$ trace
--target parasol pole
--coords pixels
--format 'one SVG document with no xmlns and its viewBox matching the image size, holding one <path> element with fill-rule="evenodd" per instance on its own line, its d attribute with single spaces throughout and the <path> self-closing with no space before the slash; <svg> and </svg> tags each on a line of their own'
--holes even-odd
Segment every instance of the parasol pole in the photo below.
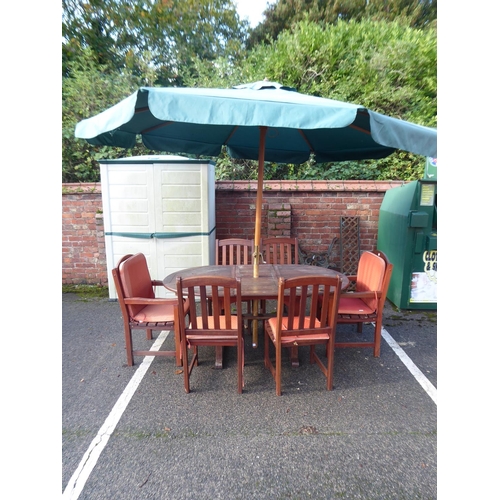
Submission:
<svg viewBox="0 0 500 500">
<path fill-rule="evenodd" d="M 253 277 L 258 279 L 259 275 L 260 237 L 261 239 L 261 215 L 262 209 L 263 187 L 264 167 L 265 145 L 266 133 L 268 127 L 262 126 L 260 128 L 259 157 L 258 162 L 258 175 L 257 194 L 256 205 L 255 228 L 253 264 Z M 253 330 L 253 347 L 257 347 L 258 343 L 258 324 L 256 319 L 254 319 L 252 324 Z M 258 314 L 258 300 L 254 300 L 253 305 L 253 314 L 255 318 Z"/>
<path fill-rule="evenodd" d="M 262 210 L 263 188 L 264 166 L 265 143 L 267 127 L 261 126 L 260 129 L 259 157 L 258 162 L 258 176 L 257 193 L 256 204 L 255 227 L 254 247 L 255 249 L 253 257 L 253 274 L 254 278 L 259 277 L 259 264 L 261 228 L 261 216 Z"/>
</svg>

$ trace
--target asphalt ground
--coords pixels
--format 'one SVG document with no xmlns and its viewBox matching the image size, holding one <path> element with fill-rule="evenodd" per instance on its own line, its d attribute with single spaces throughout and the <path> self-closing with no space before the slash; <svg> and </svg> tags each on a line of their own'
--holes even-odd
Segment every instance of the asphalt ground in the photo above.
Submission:
<svg viewBox="0 0 500 500">
<path fill-rule="evenodd" d="M 65 498 L 126 500 L 153 499 L 437 499 L 437 315 L 435 311 L 400 311 L 387 302 L 384 317 L 385 334 L 414 366 L 413 372 L 386 340 L 382 341 L 381 358 L 374 358 L 370 349 L 336 349 L 333 392 L 326 391 L 326 380 L 316 365 L 309 365 L 307 348 L 299 350 L 300 366 L 292 369 L 285 354 L 282 382 L 283 396 L 276 396 L 273 378 L 263 363 L 263 336 L 255 350 L 251 345 L 251 335 L 247 335 L 244 393 L 237 394 L 235 350 L 226 348 L 223 370 L 214 370 L 214 348 L 200 348 L 200 365 L 193 370 L 190 395 L 184 392 L 183 377 L 172 358 L 149 358 L 150 365 L 141 364 L 145 358 L 137 357 L 134 367 L 127 366 L 119 305 L 106 299 L 82 299 L 72 293 L 62 295 L 62 489 Z M 336 335 L 358 336 L 354 325 L 340 325 Z M 152 345 L 141 330 L 134 333 L 135 347 Z M 169 334 L 160 349 L 173 349 L 173 333 Z M 373 331 L 373 325 L 365 325 L 363 336 Z M 124 403 L 124 390 L 129 397 Z"/>
</svg>

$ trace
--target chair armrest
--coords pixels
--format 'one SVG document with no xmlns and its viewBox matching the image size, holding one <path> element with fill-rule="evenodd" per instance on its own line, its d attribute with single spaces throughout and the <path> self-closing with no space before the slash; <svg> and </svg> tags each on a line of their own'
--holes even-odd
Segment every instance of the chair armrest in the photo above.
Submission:
<svg viewBox="0 0 500 500">
<path fill-rule="evenodd" d="M 129 298 L 124 298 L 124 303 L 127 305 L 171 305 L 175 306 L 179 304 L 177 298 L 150 298 L 132 297 Z M 184 300 L 184 317 L 189 313 L 189 301 L 186 297 Z"/>
<path fill-rule="evenodd" d="M 151 282 L 152 286 L 164 286 L 163 282 L 159 280 L 152 280 Z"/>
<path fill-rule="evenodd" d="M 374 298 L 377 299 L 382 295 L 382 291 L 371 291 L 357 292 L 353 291 L 355 292 L 342 292 L 340 296 L 340 298 L 344 297 L 349 298 L 372 299 Z"/>
<path fill-rule="evenodd" d="M 178 302 L 176 298 L 152 298 L 134 297 L 124 298 L 124 303 L 130 305 L 152 305 L 156 304 L 165 305 L 174 305 Z"/>
</svg>

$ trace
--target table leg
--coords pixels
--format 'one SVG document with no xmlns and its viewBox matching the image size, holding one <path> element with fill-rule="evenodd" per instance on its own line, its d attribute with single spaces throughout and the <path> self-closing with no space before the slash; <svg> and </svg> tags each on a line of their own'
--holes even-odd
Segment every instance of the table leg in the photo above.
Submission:
<svg viewBox="0 0 500 500">
<path fill-rule="evenodd" d="M 257 320 L 254 319 L 252 322 L 253 333 L 252 336 L 252 344 L 255 349 L 258 345 L 258 324 Z M 253 304 L 253 313 L 254 317 L 258 317 L 258 307 L 259 301 L 254 299 Z"/>
<path fill-rule="evenodd" d="M 215 368 L 216 369 L 222 369 L 223 361 L 223 347 L 221 346 L 216 346 L 215 351 L 216 351 Z"/>
</svg>

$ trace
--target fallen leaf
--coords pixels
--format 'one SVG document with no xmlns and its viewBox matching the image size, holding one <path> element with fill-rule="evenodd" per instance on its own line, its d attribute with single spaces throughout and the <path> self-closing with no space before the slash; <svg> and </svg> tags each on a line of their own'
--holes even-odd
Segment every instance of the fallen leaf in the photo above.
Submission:
<svg viewBox="0 0 500 500">
<path fill-rule="evenodd" d="M 299 434 L 318 434 L 318 433 L 317 429 L 313 426 L 303 426 L 298 430 Z"/>
</svg>

